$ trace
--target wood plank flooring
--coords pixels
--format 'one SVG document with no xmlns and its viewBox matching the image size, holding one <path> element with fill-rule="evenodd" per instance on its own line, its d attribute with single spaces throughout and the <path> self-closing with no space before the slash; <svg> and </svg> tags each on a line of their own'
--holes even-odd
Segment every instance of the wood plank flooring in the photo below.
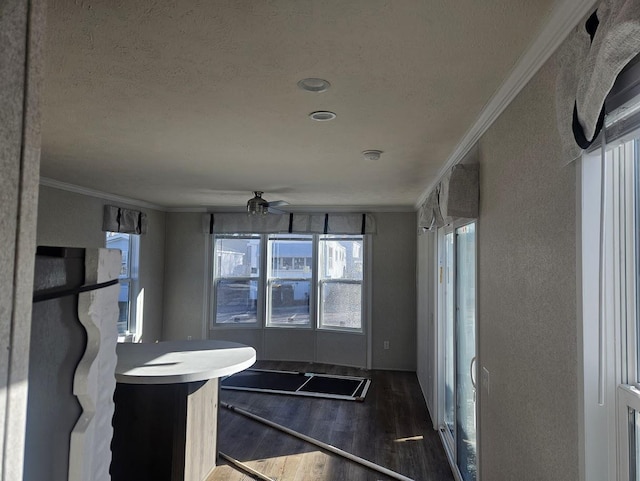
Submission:
<svg viewBox="0 0 640 481">
<path fill-rule="evenodd" d="M 433 428 L 414 372 L 369 371 L 337 366 L 303 363 L 260 361 L 254 367 L 368 377 L 373 380 L 364 402 L 344 401 L 224 390 L 220 391 L 220 401 L 233 405 L 366 459 L 418 481 L 453 481 L 453 477 L 437 432 Z M 220 408 L 218 446 L 219 450 L 277 481 L 344 481 L 384 480 L 393 479 L 335 455 L 324 452 L 314 446 L 226 409 Z M 245 481 L 253 478 L 240 472 L 219 457 L 218 465 L 207 481 Z"/>
</svg>

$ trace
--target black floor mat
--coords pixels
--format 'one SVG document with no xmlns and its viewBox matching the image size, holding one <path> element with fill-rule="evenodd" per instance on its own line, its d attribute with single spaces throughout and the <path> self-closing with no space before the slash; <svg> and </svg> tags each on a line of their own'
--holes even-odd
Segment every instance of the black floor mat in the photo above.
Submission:
<svg viewBox="0 0 640 481">
<path fill-rule="evenodd" d="M 346 376 L 338 376 L 309 373 L 252 369 L 247 370 L 237 373 L 222 380 L 221 385 L 222 389 L 240 390 L 280 394 L 298 395 L 336 399 L 363 401 L 371 381 L 365 378 Z"/>
</svg>

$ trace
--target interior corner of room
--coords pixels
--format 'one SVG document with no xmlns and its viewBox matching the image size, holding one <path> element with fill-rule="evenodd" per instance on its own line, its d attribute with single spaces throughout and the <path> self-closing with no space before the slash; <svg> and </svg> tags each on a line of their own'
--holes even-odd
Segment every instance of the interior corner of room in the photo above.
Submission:
<svg viewBox="0 0 640 481">
<path fill-rule="evenodd" d="M 60 451 L 37 443 L 30 428 L 39 419 L 55 432 L 64 420 L 76 419 L 101 394 L 113 409 L 115 343 L 195 346 L 199 342 L 237 343 L 251 348 L 260 369 L 314 371 L 371 379 L 368 394 L 355 401 L 217 390 L 217 376 L 197 403 L 253 403 L 286 424 L 287 418 L 318 438 L 345 435 L 355 455 L 387 460 L 394 472 L 431 472 L 456 481 L 533 480 L 632 481 L 640 470 L 640 389 L 637 305 L 639 115 L 636 99 L 640 91 L 640 9 L 637 0 L 463 1 L 455 6 L 421 1 L 289 2 L 158 2 L 152 7 L 38 0 L 10 0 L 10 8 L 0 10 L 0 28 L 10 40 L 0 52 L 1 174 L 0 235 L 6 253 L 0 257 L 0 326 L 3 421 L 0 425 L 0 480 L 33 481 L 50 472 L 52 481 L 96 481 L 109 478 L 110 439 L 91 439 L 64 432 Z M 73 263 L 81 250 L 91 282 L 65 278 L 64 282 L 119 289 L 118 306 L 108 311 L 110 356 L 101 366 L 107 383 L 84 386 L 96 392 L 75 392 L 74 373 L 103 358 L 85 348 L 99 337 L 84 313 L 72 328 L 33 327 L 35 316 L 55 309 L 33 300 L 36 249 L 41 246 L 60 248 Z M 238 453 L 252 441 L 263 450 L 238 461 L 283 480 L 300 479 L 282 466 L 320 466 L 327 479 L 370 479 L 371 471 L 337 463 L 331 453 L 260 432 L 254 441 L 234 431 L 239 413 L 224 409 L 211 423 Z M 67 374 L 45 376 L 45 355 L 52 346 L 79 358 Z M 231 460 L 216 460 L 225 467 L 196 480 L 241 479 Z M 46 398 L 45 389 L 56 389 L 53 381 L 67 385 L 66 404 Z M 86 417 L 110 434 L 109 412 Z M 433 447 L 436 457 L 409 454 L 418 441 Z M 88 312 L 103 301 L 86 292 L 79 304 Z M 200 379 L 181 392 L 187 400 L 200 387 Z M 614 59 L 598 54 L 621 42 Z M 356 296 L 357 310 L 337 301 Z M 78 305 L 66 299 L 62 310 L 78 311 Z M 366 434 L 381 435 L 367 448 Z M 120 251 L 116 262 L 105 247 Z M 226 240 L 243 241 L 243 251 Z"/>
</svg>

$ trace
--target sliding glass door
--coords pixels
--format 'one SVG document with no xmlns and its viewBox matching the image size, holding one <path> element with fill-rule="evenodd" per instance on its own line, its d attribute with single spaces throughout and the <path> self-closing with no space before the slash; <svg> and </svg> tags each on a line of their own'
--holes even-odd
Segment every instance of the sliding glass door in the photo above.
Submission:
<svg viewBox="0 0 640 481">
<path fill-rule="evenodd" d="M 440 297 L 442 305 L 440 312 L 443 335 L 441 346 L 444 366 L 441 387 L 443 403 L 442 418 L 442 433 L 448 453 L 464 481 L 475 481 L 477 476 L 476 434 L 476 246 L 475 223 L 447 229 L 441 237 L 440 260 Z"/>
</svg>

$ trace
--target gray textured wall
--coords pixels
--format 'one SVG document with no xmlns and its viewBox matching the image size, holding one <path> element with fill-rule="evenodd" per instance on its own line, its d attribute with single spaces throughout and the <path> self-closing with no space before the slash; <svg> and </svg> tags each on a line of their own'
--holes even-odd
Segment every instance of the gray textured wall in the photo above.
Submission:
<svg viewBox="0 0 640 481">
<path fill-rule="evenodd" d="M 43 245 L 79 247 L 105 247 L 105 234 L 102 230 L 103 204 L 120 204 L 115 202 L 45 186 L 40 186 L 40 194 L 38 209 L 37 244 Z M 125 207 L 129 207 L 141 210 L 148 215 L 148 233 L 140 237 L 140 262 L 139 283 L 140 289 L 144 289 L 143 341 L 150 342 L 161 339 L 162 331 L 165 241 L 165 212 L 121 204 Z"/>
<path fill-rule="evenodd" d="M 561 167 L 561 149 L 556 129 L 555 100 L 556 65 L 553 59 L 547 63 L 483 137 L 479 144 L 481 171 L 481 199 L 478 238 L 478 272 L 480 363 L 490 371 L 490 393 L 481 390 L 481 458 L 482 480 L 578 480 L 578 423 L 576 296 L 576 191 L 574 166 Z"/>
<path fill-rule="evenodd" d="M 374 368 L 383 369 L 416 370 L 415 328 L 416 299 L 415 294 L 415 213 L 402 213 L 375 213 L 379 232 L 373 236 L 372 245 L 373 250 L 372 323 L 373 352 L 372 363 Z M 201 213 L 168 213 L 167 220 L 164 320 L 163 339 L 173 339 L 200 338 L 203 334 L 203 316 L 208 319 L 208 313 L 202 311 L 207 280 L 207 266 L 205 261 L 206 235 L 202 234 Z M 262 341 L 267 346 L 261 355 L 268 358 L 277 358 L 276 354 L 270 347 L 277 345 L 254 331 L 217 329 L 216 338 L 239 341 L 253 340 L 260 353 Z M 338 356 L 333 362 L 358 365 L 355 359 L 363 357 L 354 352 Z M 383 350 L 383 340 L 390 340 L 390 350 Z M 319 343 L 326 343 L 326 336 L 320 336 Z M 357 348 L 358 354 L 366 348 L 358 344 Z M 331 351 L 326 349 L 325 354 L 332 357 Z M 322 358 L 323 362 L 331 362 L 328 358 Z"/>
<path fill-rule="evenodd" d="M 372 239 L 373 254 L 372 291 L 372 365 L 373 369 L 416 370 L 416 222 L 415 213 L 376 213 L 378 232 Z M 385 340 L 389 340 L 389 350 L 383 350 L 383 344 Z"/>
<path fill-rule="evenodd" d="M 203 330 L 205 284 L 207 268 L 206 255 L 207 236 L 202 233 L 202 213 L 167 213 L 166 243 L 165 292 L 164 307 L 163 340 L 194 339 L 201 339 L 206 338 L 206 334 Z"/>
<path fill-rule="evenodd" d="M 42 79 L 42 55 L 45 24 L 45 2 L 22 0 L 6 0 L 0 6 L 0 108 L 0 246 L 0 329 L 0 424 L 0 478 L 7 481 L 22 480 L 27 400 L 30 330 L 31 324 L 33 278 L 35 258 L 35 241 L 40 151 L 40 90 Z"/>
</svg>

